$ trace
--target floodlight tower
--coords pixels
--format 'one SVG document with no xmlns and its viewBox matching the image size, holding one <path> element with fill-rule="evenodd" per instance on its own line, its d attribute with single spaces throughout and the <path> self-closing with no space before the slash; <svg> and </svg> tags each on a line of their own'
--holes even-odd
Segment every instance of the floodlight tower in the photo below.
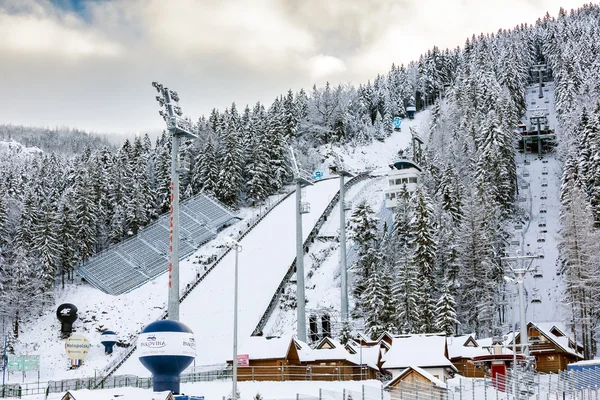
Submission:
<svg viewBox="0 0 600 400">
<path fill-rule="evenodd" d="M 515 282 L 518 286 L 520 321 L 520 329 L 521 347 L 523 354 L 527 357 L 529 354 L 529 347 L 525 309 L 524 286 L 524 282 L 525 276 L 530 269 L 534 259 L 538 259 L 539 255 L 530 255 L 522 256 L 518 250 L 516 256 L 512 257 L 502 257 L 501 260 L 507 261 L 508 266 L 514 277 L 515 278 L 505 277 L 506 282 Z"/>
<path fill-rule="evenodd" d="M 179 321 L 179 173 L 185 171 L 179 167 L 179 146 L 181 138 L 189 138 L 193 139 L 198 136 L 191 132 L 195 131 L 193 124 L 189 120 L 182 118 L 182 113 L 177 92 L 170 90 L 161 84 L 156 82 L 152 82 L 152 86 L 156 88 L 159 94 L 156 99 L 166 112 L 161 109 L 159 113 L 163 118 L 172 137 L 171 162 L 171 185 L 169 229 L 170 235 L 169 243 L 170 255 L 168 273 L 169 271 L 168 296 L 168 319 Z"/>
<path fill-rule="evenodd" d="M 340 205 L 340 250 L 341 258 L 340 262 L 341 284 L 341 313 L 342 323 L 346 323 L 348 320 L 349 311 L 348 300 L 348 279 L 347 272 L 346 249 L 345 213 L 345 212 L 351 208 L 350 204 L 345 202 L 345 198 L 344 177 L 353 177 L 354 175 L 343 162 L 342 158 L 337 152 L 330 151 L 334 158 L 334 162 L 330 169 L 334 173 L 339 175 L 340 179 L 339 201 Z"/>
<path fill-rule="evenodd" d="M 302 228 L 302 214 L 310 213 L 310 203 L 302 201 L 302 195 L 301 191 L 303 185 L 313 185 L 313 180 L 311 175 L 307 172 L 301 169 L 298 164 L 292 147 L 290 147 L 291 160 L 296 186 L 296 264 L 297 289 L 296 293 L 297 301 L 297 336 L 300 341 L 306 342 L 306 327 L 305 296 L 304 269 L 303 261 L 304 251 Z"/>
<path fill-rule="evenodd" d="M 412 158 L 415 163 L 420 164 L 422 163 L 422 146 L 424 143 L 423 141 L 414 128 L 410 127 L 410 129 L 412 140 Z"/>
<path fill-rule="evenodd" d="M 542 157 L 541 156 L 542 151 L 541 138 L 541 122 L 545 120 L 546 118 L 545 112 L 548 110 L 545 108 L 537 108 L 533 111 L 535 112 L 530 116 L 530 120 L 533 122 L 535 121 L 537 125 L 538 152 L 538 156 Z"/>
<path fill-rule="evenodd" d="M 546 71 L 547 67 L 546 64 L 537 64 L 532 67 L 532 72 L 537 72 L 539 77 L 539 92 L 538 96 L 539 98 L 543 98 L 543 92 L 542 85 L 543 75 Z"/>
</svg>

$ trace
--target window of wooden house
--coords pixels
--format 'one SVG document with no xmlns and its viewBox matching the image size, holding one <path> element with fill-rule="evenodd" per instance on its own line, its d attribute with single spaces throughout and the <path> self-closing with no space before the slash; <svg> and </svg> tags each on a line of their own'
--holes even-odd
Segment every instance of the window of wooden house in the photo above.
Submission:
<svg viewBox="0 0 600 400">
<path fill-rule="evenodd" d="M 417 183 L 417 177 L 409 177 L 409 183 Z"/>
<path fill-rule="evenodd" d="M 320 366 L 325 366 L 328 364 L 324 362 L 322 362 L 321 361 Z"/>
<path fill-rule="evenodd" d="M 555 356 L 553 355 L 548 355 L 547 358 L 548 361 L 553 361 L 555 360 Z"/>
</svg>

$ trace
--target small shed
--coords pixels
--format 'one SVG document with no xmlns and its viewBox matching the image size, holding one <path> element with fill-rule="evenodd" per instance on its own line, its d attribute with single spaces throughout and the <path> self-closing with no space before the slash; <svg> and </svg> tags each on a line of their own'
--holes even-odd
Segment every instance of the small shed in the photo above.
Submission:
<svg viewBox="0 0 600 400">
<path fill-rule="evenodd" d="M 62 396 L 61 400 L 128 400 L 174 400 L 173 394 L 169 391 L 161 392 L 154 392 L 150 389 L 146 389 L 127 387 L 120 388 L 96 390 L 81 389 L 81 390 L 68 391 Z"/>
<path fill-rule="evenodd" d="M 320 374 L 319 380 L 349 380 L 370 379 L 375 379 L 379 370 L 378 366 L 379 356 L 379 346 L 359 346 L 359 349 L 353 348 L 349 349 L 336 340 L 328 337 L 321 340 L 311 352 L 307 352 L 301 357 L 301 361 L 312 368 L 312 374 Z"/>
<path fill-rule="evenodd" d="M 397 377 L 387 383 L 384 389 L 389 392 L 392 399 L 401 399 L 408 398 L 413 399 L 424 398 L 434 400 L 443 400 L 447 399 L 447 385 L 425 370 L 415 366 L 410 366 L 399 373 Z"/>
</svg>

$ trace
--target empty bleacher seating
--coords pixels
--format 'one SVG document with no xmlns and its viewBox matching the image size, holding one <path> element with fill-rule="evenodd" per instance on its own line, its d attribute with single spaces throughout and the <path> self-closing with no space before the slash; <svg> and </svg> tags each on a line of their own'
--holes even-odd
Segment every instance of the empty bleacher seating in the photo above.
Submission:
<svg viewBox="0 0 600 400">
<path fill-rule="evenodd" d="M 92 257 L 78 268 L 78 272 L 89 283 L 95 287 L 109 294 L 118 295 L 132 290 L 166 271 L 168 266 L 169 246 L 169 215 L 165 214 L 152 224 L 140 230 L 137 235 L 106 250 Z M 180 206 L 180 244 L 179 249 L 180 259 L 187 257 L 193 253 L 198 247 L 215 237 L 217 231 L 230 221 L 235 218 L 235 212 L 211 197 L 201 194 L 183 202 Z"/>
</svg>

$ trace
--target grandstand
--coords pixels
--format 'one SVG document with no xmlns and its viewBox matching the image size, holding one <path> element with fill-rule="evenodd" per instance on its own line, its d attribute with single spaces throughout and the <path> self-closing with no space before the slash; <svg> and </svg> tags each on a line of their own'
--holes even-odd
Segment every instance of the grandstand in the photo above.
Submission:
<svg viewBox="0 0 600 400">
<path fill-rule="evenodd" d="M 137 235 L 105 250 L 89 259 L 78 268 L 78 273 L 89 283 L 103 292 L 113 295 L 117 295 L 128 292 L 167 271 L 168 262 L 169 238 L 169 214 L 164 214 L 158 220 L 139 231 Z M 201 245 L 214 238 L 219 230 L 236 218 L 236 213 L 218 201 L 204 194 L 200 194 L 182 203 L 180 207 L 180 259 L 186 258 L 191 254 Z"/>
</svg>

